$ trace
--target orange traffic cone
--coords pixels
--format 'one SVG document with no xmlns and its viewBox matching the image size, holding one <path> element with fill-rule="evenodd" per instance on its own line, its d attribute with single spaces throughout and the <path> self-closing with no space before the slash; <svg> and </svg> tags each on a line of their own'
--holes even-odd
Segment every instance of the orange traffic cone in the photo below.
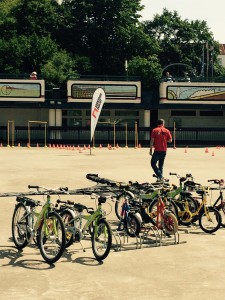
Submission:
<svg viewBox="0 0 225 300">
<path fill-rule="evenodd" d="M 212 156 L 215 156 L 214 150 L 212 153 Z"/>
<path fill-rule="evenodd" d="M 209 151 L 207 147 L 205 150 L 205 153 L 209 153 Z"/>
</svg>

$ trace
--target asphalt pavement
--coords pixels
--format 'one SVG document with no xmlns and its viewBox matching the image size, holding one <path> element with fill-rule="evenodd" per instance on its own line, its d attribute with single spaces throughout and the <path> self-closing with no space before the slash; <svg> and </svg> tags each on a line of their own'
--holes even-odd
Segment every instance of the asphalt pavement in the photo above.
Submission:
<svg viewBox="0 0 225 300">
<path fill-rule="evenodd" d="M 1 181 L 0 194 L 0 299 L 77 299 L 81 300 L 104 299 L 141 299 L 195 300 L 204 298 L 218 300 L 225 299 L 225 272 L 224 252 L 225 246 L 225 229 L 220 229 L 214 234 L 207 234 L 201 231 L 198 226 L 186 228 L 179 226 L 179 235 L 175 244 L 173 238 L 167 239 L 167 243 L 157 247 L 146 244 L 140 245 L 140 241 L 132 238 L 126 239 L 121 238 L 121 249 L 114 239 L 114 246 L 109 255 L 102 263 L 95 260 L 91 248 L 91 243 L 87 240 L 84 244 L 87 251 L 83 252 L 81 246 L 77 243 L 68 248 L 58 262 L 53 265 L 49 265 L 43 261 L 39 251 L 35 245 L 29 245 L 21 253 L 16 249 L 12 241 L 11 226 L 12 216 L 15 204 L 15 196 L 10 196 L 19 192 L 24 193 L 28 192 L 28 185 L 39 185 L 51 188 L 62 186 L 71 189 L 76 189 L 90 187 L 96 184 L 85 178 L 87 173 L 94 173 L 106 178 L 121 181 L 153 182 L 149 152 L 149 148 L 120 148 L 112 149 L 102 148 L 88 149 L 72 147 L 59 148 L 23 147 L 0 147 L 1 166 L 0 177 Z M 217 178 L 225 178 L 225 148 L 216 146 L 208 148 L 169 148 L 165 162 L 164 176 L 170 179 L 171 183 L 178 184 L 178 179 L 169 175 L 170 172 L 175 172 L 183 176 L 187 173 L 192 173 L 196 181 L 206 185 L 208 179 Z M 72 199 L 95 207 L 95 202 L 87 196 L 69 196 L 61 195 L 62 199 Z M 114 202 L 106 206 L 108 213 L 107 218 L 114 226 L 117 221 L 114 210 Z M 208 202 L 213 202 L 217 195 L 216 191 L 209 195 Z M 9 193 L 7 197 L 1 197 L 5 193 Z M 53 202 L 58 198 L 53 195 Z M 34 196 L 38 199 L 43 196 Z"/>
</svg>

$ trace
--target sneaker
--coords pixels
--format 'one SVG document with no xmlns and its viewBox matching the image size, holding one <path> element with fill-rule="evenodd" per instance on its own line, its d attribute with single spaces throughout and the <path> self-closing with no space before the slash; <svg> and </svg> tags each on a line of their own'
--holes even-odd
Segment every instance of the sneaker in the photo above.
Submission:
<svg viewBox="0 0 225 300">
<path fill-rule="evenodd" d="M 169 182 L 169 179 L 167 178 L 162 178 L 161 180 L 165 182 Z"/>
</svg>

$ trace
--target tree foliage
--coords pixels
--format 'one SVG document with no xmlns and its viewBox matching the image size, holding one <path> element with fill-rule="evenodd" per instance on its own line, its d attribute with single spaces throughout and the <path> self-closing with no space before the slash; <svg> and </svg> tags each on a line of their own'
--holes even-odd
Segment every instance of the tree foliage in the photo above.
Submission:
<svg viewBox="0 0 225 300">
<path fill-rule="evenodd" d="M 207 61 L 207 55 L 213 56 L 213 61 L 216 62 L 216 58 L 219 53 L 219 44 L 214 40 L 213 35 L 205 21 L 195 20 L 197 21 L 182 20 L 176 11 L 171 12 L 164 8 L 162 15 L 156 15 L 152 21 L 144 21 L 144 32 L 149 36 L 156 39 L 160 48 L 159 60 L 162 67 L 175 63 L 182 63 L 191 66 L 200 76 L 202 69 L 202 63 Z M 213 52 L 209 53 L 208 49 L 212 49 L 213 48 Z M 203 45 L 205 49 L 203 53 Z"/>
<path fill-rule="evenodd" d="M 140 0 L 64 0 L 60 6 L 56 0 L 1 0 L 0 5 L 0 73 L 29 73 L 34 70 L 43 74 L 49 86 L 58 86 L 70 75 L 75 76 L 92 74 L 93 75 L 126 75 L 125 61 L 128 60 L 128 75 L 140 76 L 144 85 L 148 87 L 154 86 L 162 75 L 163 68 L 172 63 L 178 63 L 186 64 L 196 69 L 198 74 L 206 69 L 202 62 L 208 59 L 214 62 L 214 75 L 225 74 L 224 69 L 217 62 L 216 58 L 219 53 L 219 45 L 214 39 L 205 21 L 197 21 L 182 20 L 176 11 L 170 12 L 164 8 L 162 15 L 156 15 L 152 21 L 140 22 L 140 13 L 143 8 Z M 203 58 L 203 46 L 205 58 Z"/>
</svg>

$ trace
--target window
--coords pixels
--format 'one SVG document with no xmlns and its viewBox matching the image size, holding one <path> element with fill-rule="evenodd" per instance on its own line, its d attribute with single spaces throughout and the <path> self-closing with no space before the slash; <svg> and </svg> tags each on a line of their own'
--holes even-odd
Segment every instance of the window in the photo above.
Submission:
<svg viewBox="0 0 225 300">
<path fill-rule="evenodd" d="M 127 110 L 125 111 L 115 111 L 115 116 L 119 116 L 130 117 L 137 117 L 139 116 L 139 112 L 137 111 Z"/>
<path fill-rule="evenodd" d="M 102 88 L 105 92 L 107 100 L 108 99 L 124 98 L 125 99 L 136 99 L 137 97 L 137 86 L 135 85 L 117 84 L 77 84 L 77 83 L 72 85 L 71 90 L 71 95 L 73 99 L 92 99 L 94 93 L 97 88 Z"/>
<path fill-rule="evenodd" d="M 223 111 L 200 111 L 200 116 L 210 116 L 208 117 L 212 116 L 223 117 Z"/>
<path fill-rule="evenodd" d="M 63 110 L 62 113 L 63 116 L 69 116 L 67 117 L 76 116 L 82 117 L 82 110 Z"/>
<path fill-rule="evenodd" d="M 171 112 L 171 116 L 196 116 L 196 111 L 179 110 L 172 110 Z"/>
</svg>

